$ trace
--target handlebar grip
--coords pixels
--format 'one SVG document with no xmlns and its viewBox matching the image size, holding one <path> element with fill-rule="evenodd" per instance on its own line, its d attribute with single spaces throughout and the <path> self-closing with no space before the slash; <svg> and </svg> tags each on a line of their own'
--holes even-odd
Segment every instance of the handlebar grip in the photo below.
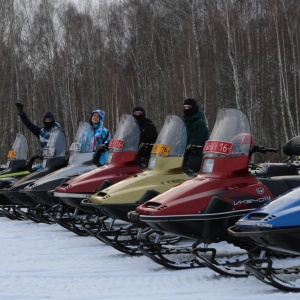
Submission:
<svg viewBox="0 0 300 300">
<path fill-rule="evenodd" d="M 269 148 L 258 146 L 254 146 L 252 150 L 254 152 L 258 152 L 263 153 L 272 152 L 277 153 L 278 151 L 278 149 L 274 148 Z"/>
<path fill-rule="evenodd" d="M 278 149 L 274 148 L 266 148 L 267 153 L 268 152 L 272 152 L 277 153 L 278 151 Z"/>
</svg>

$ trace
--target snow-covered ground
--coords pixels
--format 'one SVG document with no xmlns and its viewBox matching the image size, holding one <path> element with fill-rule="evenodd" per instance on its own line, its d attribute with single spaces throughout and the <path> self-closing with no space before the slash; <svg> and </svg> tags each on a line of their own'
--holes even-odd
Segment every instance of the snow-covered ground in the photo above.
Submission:
<svg viewBox="0 0 300 300">
<path fill-rule="evenodd" d="M 170 299 L 175 300 L 242 299 L 272 300 L 299 299 L 299 294 L 283 292 L 262 283 L 252 276 L 245 278 L 230 278 L 221 276 L 206 268 L 182 270 L 171 270 L 158 265 L 148 258 L 143 256 L 133 257 L 123 254 L 91 237 L 80 237 L 56 224 L 48 225 L 25 220 L 23 221 L 12 220 L 0 216 L 0 250 L 1 256 L 0 279 L 0 300 L 54 299 L 83 300 L 99 299 L 162 300 Z"/>
</svg>

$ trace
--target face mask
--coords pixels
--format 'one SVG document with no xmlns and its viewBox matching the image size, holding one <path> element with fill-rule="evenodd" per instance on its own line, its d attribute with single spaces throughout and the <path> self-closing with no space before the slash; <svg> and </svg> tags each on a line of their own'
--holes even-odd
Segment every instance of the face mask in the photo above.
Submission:
<svg viewBox="0 0 300 300">
<path fill-rule="evenodd" d="M 183 110 L 185 116 L 191 116 L 195 114 L 196 112 L 197 114 L 198 108 L 194 107 L 191 105 L 184 105 L 183 108 L 184 108 Z M 187 109 L 185 109 L 186 106 Z"/>
<path fill-rule="evenodd" d="M 43 124 L 44 122 L 44 128 L 47 130 L 51 128 L 55 125 L 55 121 L 53 120 L 50 122 L 45 122 L 44 120 Z"/>
</svg>

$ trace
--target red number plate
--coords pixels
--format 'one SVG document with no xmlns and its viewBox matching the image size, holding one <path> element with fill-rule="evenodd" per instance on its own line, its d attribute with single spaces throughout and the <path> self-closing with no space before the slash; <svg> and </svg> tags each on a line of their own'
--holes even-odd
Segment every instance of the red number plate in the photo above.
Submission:
<svg viewBox="0 0 300 300">
<path fill-rule="evenodd" d="M 212 152 L 214 153 L 218 153 L 228 155 L 232 154 L 231 153 L 232 148 L 233 144 L 229 142 L 221 141 L 206 141 L 203 152 L 208 153 Z"/>
<path fill-rule="evenodd" d="M 113 139 L 112 140 L 111 139 L 108 147 L 111 148 L 119 149 L 123 149 L 125 142 L 126 141 Z"/>
</svg>

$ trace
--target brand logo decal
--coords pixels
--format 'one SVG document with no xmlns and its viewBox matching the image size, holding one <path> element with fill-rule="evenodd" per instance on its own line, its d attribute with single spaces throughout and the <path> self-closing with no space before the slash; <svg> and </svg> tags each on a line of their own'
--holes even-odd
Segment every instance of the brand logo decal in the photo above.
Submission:
<svg viewBox="0 0 300 300">
<path fill-rule="evenodd" d="M 264 188 L 260 187 L 261 188 L 257 188 L 256 190 L 258 194 L 263 194 L 264 192 Z"/>
<path fill-rule="evenodd" d="M 254 199 L 248 199 L 236 201 L 234 202 L 234 206 L 241 205 L 258 204 L 266 202 L 270 200 L 271 200 L 271 196 L 265 196 L 265 197 Z"/>
</svg>

